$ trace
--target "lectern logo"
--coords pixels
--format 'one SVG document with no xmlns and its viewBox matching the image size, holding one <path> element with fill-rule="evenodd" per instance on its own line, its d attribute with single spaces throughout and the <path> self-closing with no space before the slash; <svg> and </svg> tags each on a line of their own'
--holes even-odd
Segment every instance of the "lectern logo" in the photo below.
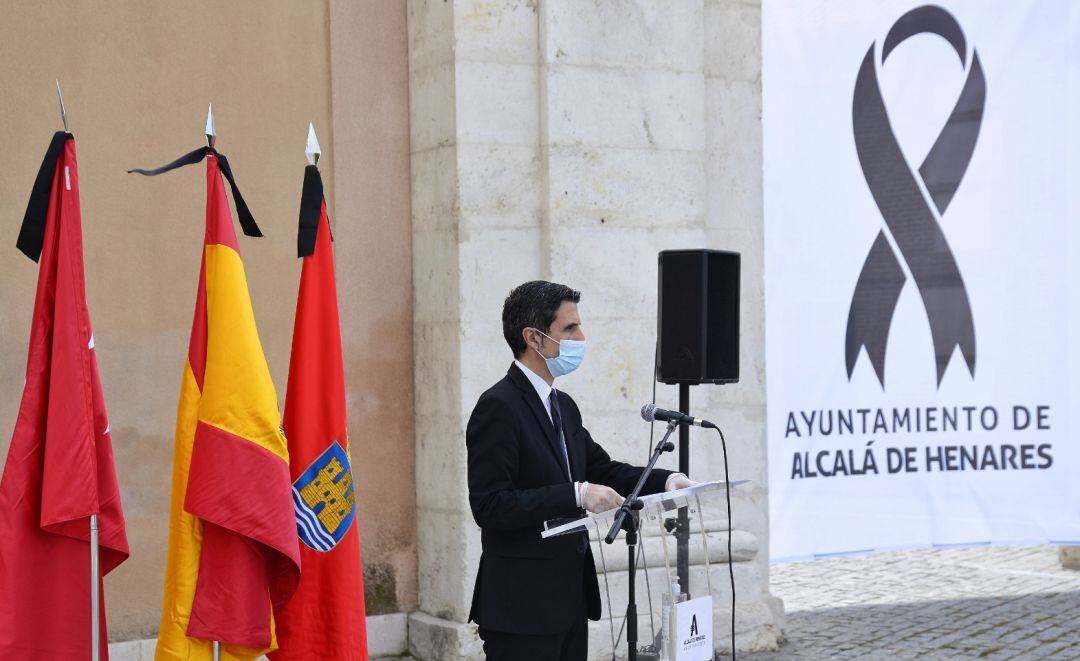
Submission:
<svg viewBox="0 0 1080 661">
<path fill-rule="evenodd" d="M 698 628 L 697 617 L 695 613 L 692 617 L 690 631 L 690 637 L 698 635 Z"/>
<path fill-rule="evenodd" d="M 966 287 L 940 224 L 972 157 L 983 116 L 986 85 L 979 58 L 974 48 L 968 63 L 965 37 L 956 19 L 941 7 L 926 5 L 910 11 L 897 20 L 888 33 L 881 50 L 882 67 L 894 48 L 910 37 L 925 33 L 940 35 L 953 47 L 968 74 L 954 109 L 916 174 L 906 161 L 893 132 L 878 83 L 875 64 L 876 42 L 870 46 L 859 70 L 854 90 L 852 110 L 855 146 L 864 177 L 885 224 L 874 240 L 855 286 L 849 312 L 846 336 L 846 364 L 849 381 L 863 346 L 883 388 L 885 355 L 890 323 L 907 276 L 901 266 L 902 259 L 920 292 L 931 331 L 936 360 L 937 384 L 941 382 L 955 348 L 959 347 L 973 377 L 976 357 L 974 324 Z M 916 177 L 922 180 L 929 198 L 922 192 Z"/>
<path fill-rule="evenodd" d="M 355 516 L 355 495 L 348 455 L 338 442 L 334 441 L 294 482 L 292 490 L 299 538 L 307 546 L 317 551 L 326 552 L 332 550 L 345 535 Z"/>
</svg>

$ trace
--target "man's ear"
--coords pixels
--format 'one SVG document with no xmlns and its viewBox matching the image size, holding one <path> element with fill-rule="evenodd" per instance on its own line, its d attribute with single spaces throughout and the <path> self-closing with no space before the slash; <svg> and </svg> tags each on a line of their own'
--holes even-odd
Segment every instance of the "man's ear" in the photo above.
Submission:
<svg viewBox="0 0 1080 661">
<path fill-rule="evenodd" d="M 532 329 L 528 327 L 522 328 L 522 336 L 525 343 L 527 349 L 536 349 L 536 347 L 533 347 L 529 340 L 530 332 Z"/>
</svg>

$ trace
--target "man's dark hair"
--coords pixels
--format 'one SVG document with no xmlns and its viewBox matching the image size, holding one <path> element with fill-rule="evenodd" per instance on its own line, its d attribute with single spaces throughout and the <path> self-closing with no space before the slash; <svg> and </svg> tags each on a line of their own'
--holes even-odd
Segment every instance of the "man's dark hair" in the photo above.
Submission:
<svg viewBox="0 0 1080 661">
<path fill-rule="evenodd" d="M 504 301 L 502 316 L 504 338 L 517 359 L 528 348 L 521 332 L 526 328 L 536 328 L 546 333 L 557 316 L 557 311 L 563 302 L 568 301 L 578 304 L 581 296 L 579 292 L 561 284 L 545 281 L 531 281 L 520 285 L 512 290 Z"/>
</svg>

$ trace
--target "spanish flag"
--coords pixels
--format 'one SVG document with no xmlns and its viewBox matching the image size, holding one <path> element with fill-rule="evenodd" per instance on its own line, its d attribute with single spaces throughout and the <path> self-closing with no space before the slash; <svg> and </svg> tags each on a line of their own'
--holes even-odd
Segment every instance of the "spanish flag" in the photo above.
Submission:
<svg viewBox="0 0 1080 661">
<path fill-rule="evenodd" d="M 367 661 L 366 621 L 359 536 L 355 519 L 357 506 L 349 456 L 343 362 L 332 244 L 320 173 L 314 164 L 305 171 L 300 213 L 299 252 L 303 261 L 295 321 L 284 418 L 284 426 L 289 438 L 294 504 L 304 572 L 298 591 L 284 609 L 277 611 L 280 649 L 269 655 L 272 661 Z"/>
<path fill-rule="evenodd" d="M 207 197 L 205 238 L 192 332 L 181 386 L 175 435 L 169 542 L 162 615 L 156 652 L 157 660 L 211 660 L 214 640 L 220 642 L 222 660 L 251 660 L 277 647 L 272 608 L 283 606 L 295 590 L 301 573 L 286 442 L 281 428 L 277 398 L 256 329 L 245 276 L 222 179 L 223 173 L 232 187 L 238 213 L 247 234 L 261 235 L 236 188 L 227 159 L 209 146 L 155 171 L 136 171 L 145 174 L 156 174 L 206 158 Z"/>
<path fill-rule="evenodd" d="M 101 576 L 108 573 L 128 557 L 129 552 L 91 326 L 86 303 L 78 171 L 74 140 L 70 133 L 57 132 L 38 173 L 17 244 L 26 255 L 40 263 L 23 394 L 0 486 L 0 659 L 79 660 L 90 658 L 92 641 L 91 608 L 90 517 L 97 514 Z M 99 576 L 100 658 L 108 659 L 103 593 Z"/>
</svg>

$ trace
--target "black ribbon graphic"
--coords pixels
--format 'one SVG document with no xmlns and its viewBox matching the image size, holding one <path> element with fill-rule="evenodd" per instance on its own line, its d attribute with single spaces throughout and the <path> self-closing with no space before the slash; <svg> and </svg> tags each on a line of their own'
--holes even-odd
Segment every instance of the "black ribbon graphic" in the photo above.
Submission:
<svg viewBox="0 0 1080 661">
<path fill-rule="evenodd" d="M 203 147 L 192 151 L 165 165 L 151 170 L 137 168 L 126 171 L 130 173 L 135 173 L 147 176 L 156 176 L 184 166 L 200 163 L 209 154 L 214 153 L 218 160 L 220 170 L 230 186 L 237 212 L 238 220 L 245 235 L 252 237 L 262 237 L 263 235 L 248 207 L 237 186 L 229 163 L 225 155 L 210 147 Z"/>
<path fill-rule="evenodd" d="M 886 344 L 893 315 L 906 277 L 899 260 L 903 258 L 919 290 L 930 325 L 936 359 L 937 381 L 939 386 L 954 350 L 958 345 L 973 377 L 975 366 L 975 335 L 971 307 L 962 277 L 938 220 L 950 204 L 972 157 L 982 119 L 987 84 L 975 49 L 968 67 L 965 37 L 956 19 L 941 7 L 926 5 L 907 12 L 891 28 L 882 47 L 882 67 L 890 53 L 907 38 L 922 33 L 938 34 L 950 43 L 969 73 L 952 113 L 918 171 L 930 199 L 924 195 L 896 140 L 887 114 L 875 70 L 875 42 L 868 51 L 857 74 L 852 107 L 855 144 L 863 175 L 901 257 L 897 256 L 883 229 L 874 240 L 857 282 L 849 311 L 846 339 L 846 363 L 849 380 L 863 345 L 883 388 Z"/>
</svg>

